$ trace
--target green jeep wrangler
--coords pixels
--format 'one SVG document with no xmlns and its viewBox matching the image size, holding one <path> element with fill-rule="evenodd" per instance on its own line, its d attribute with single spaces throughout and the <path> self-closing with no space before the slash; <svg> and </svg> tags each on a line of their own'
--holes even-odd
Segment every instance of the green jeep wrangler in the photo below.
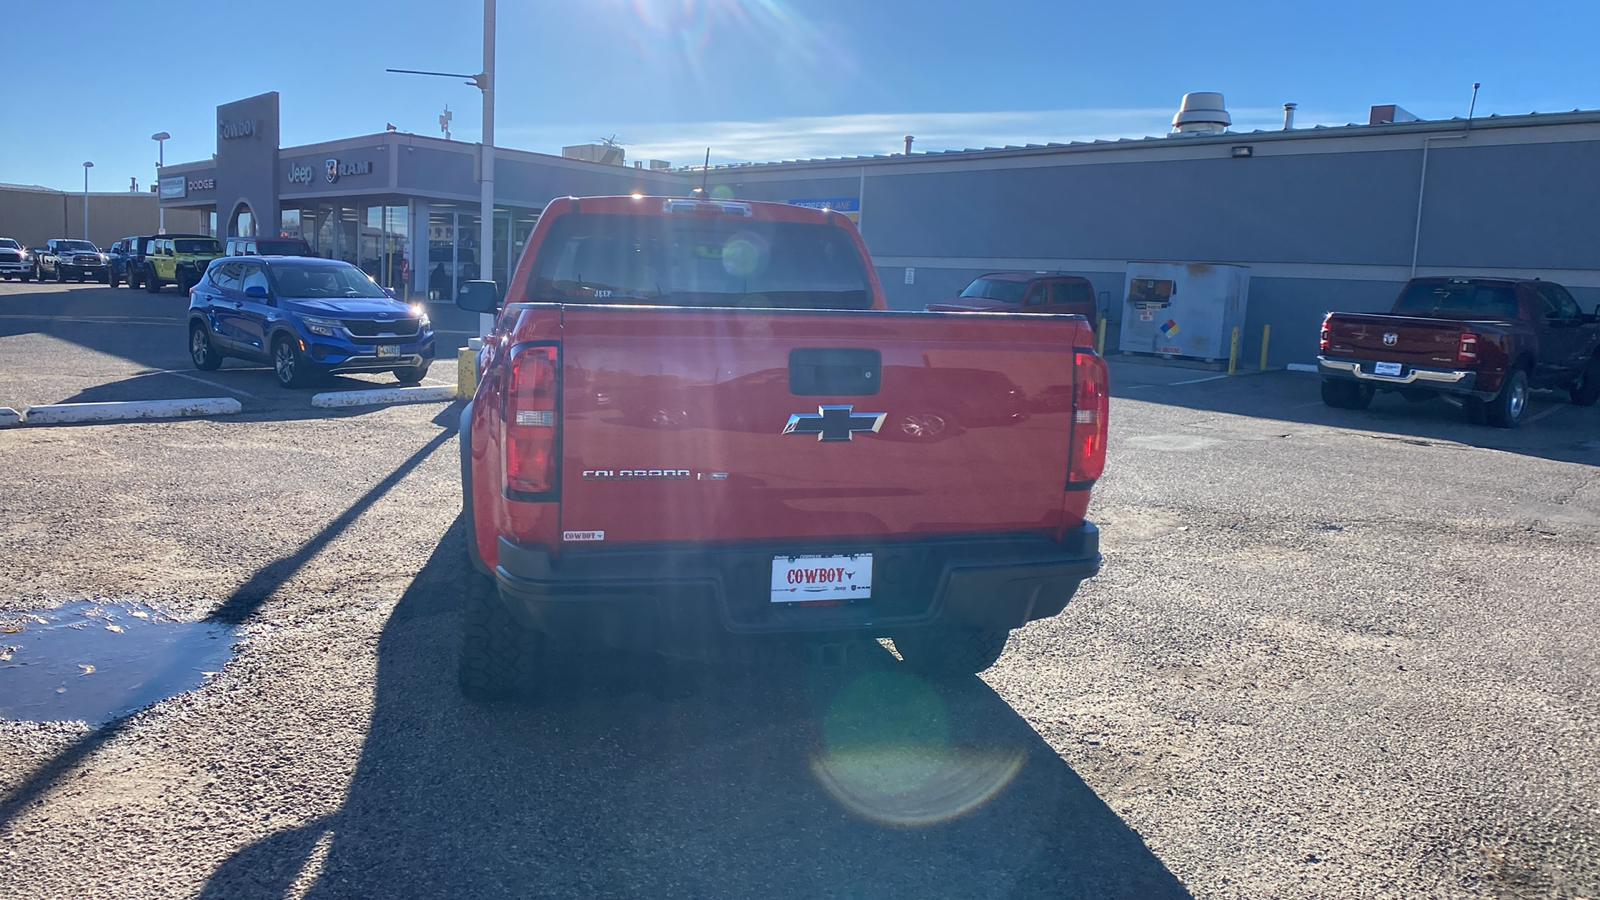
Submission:
<svg viewBox="0 0 1600 900">
<path fill-rule="evenodd" d="M 176 284 L 185 293 L 200 281 L 211 261 L 225 255 L 221 243 L 215 238 L 196 235 L 166 235 L 151 238 L 147 241 L 144 264 L 143 278 L 145 289 L 150 293 L 158 293 L 165 284 Z"/>
</svg>

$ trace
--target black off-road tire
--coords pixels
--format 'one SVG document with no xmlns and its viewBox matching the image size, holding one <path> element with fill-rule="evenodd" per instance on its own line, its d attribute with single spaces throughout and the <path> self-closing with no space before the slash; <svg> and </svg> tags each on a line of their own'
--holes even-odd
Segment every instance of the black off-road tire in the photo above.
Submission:
<svg viewBox="0 0 1600 900">
<path fill-rule="evenodd" d="M 396 369 L 393 373 L 399 382 L 403 385 L 415 385 L 423 381 L 431 365 L 431 361 L 414 367 Z"/>
<path fill-rule="evenodd" d="M 192 362 L 199 371 L 215 371 L 220 367 L 223 357 L 215 349 L 209 338 L 209 330 L 204 326 L 197 323 L 190 326 L 190 354 Z"/>
<path fill-rule="evenodd" d="M 107 272 L 106 282 L 110 287 L 114 289 L 119 287 L 121 283 L 121 279 L 116 274 Z"/>
<path fill-rule="evenodd" d="M 894 638 L 895 648 L 908 666 L 919 673 L 931 678 L 956 678 L 977 674 L 991 667 L 1003 653 L 1010 630 L 949 629 L 945 630 L 908 633 Z"/>
<path fill-rule="evenodd" d="M 154 294 L 159 293 L 161 289 L 161 283 L 152 271 L 146 271 L 144 281 L 144 286 L 147 293 Z"/>
<path fill-rule="evenodd" d="M 64 268 L 58 264 L 57 268 L 55 271 L 56 279 L 57 283 L 65 283 L 67 281 Z"/>
<path fill-rule="evenodd" d="M 1595 405 L 1600 399 L 1600 354 L 1591 358 L 1586 366 L 1579 382 L 1568 391 L 1573 405 L 1586 407 Z"/>
<path fill-rule="evenodd" d="M 1369 406 L 1376 391 L 1370 386 L 1351 381 L 1332 379 L 1324 379 L 1321 384 L 1321 398 L 1326 405 L 1335 408 L 1353 410 L 1363 410 Z"/>
<path fill-rule="evenodd" d="M 1488 424 L 1498 427 L 1509 429 L 1517 427 L 1526 416 L 1528 402 L 1531 395 L 1527 373 L 1521 369 L 1516 369 L 1507 374 L 1498 394 L 1485 404 L 1485 417 Z"/>
<path fill-rule="evenodd" d="M 536 688 L 545 657 L 545 643 L 543 634 L 527 628 L 515 619 L 500 600 L 493 580 L 476 569 L 470 559 L 471 549 L 467 547 L 462 563 L 459 635 L 458 682 L 461 693 L 472 700 L 490 700 L 531 693 Z"/>
<path fill-rule="evenodd" d="M 140 289 L 143 285 L 143 281 L 138 271 L 134 269 L 130 269 L 128 273 L 128 287 L 135 290 Z"/>
</svg>

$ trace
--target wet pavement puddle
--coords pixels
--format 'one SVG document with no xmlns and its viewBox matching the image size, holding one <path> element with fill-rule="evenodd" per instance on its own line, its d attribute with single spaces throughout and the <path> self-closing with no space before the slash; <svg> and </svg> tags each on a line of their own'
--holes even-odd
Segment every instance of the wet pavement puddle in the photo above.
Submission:
<svg viewBox="0 0 1600 900">
<path fill-rule="evenodd" d="M 202 685 L 232 654 L 234 635 L 229 627 L 211 623 L 178 621 L 155 609 L 118 601 L 77 601 L 51 609 L 23 612 L 0 611 L 0 718 L 30 721 L 82 720 L 93 726 Z"/>
</svg>

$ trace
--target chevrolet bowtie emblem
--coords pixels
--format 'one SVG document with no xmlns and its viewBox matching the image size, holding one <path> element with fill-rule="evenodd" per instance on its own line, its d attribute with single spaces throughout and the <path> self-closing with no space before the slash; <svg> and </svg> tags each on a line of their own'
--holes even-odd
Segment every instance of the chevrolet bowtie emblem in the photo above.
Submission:
<svg viewBox="0 0 1600 900">
<path fill-rule="evenodd" d="M 791 414 L 782 434 L 816 434 L 819 441 L 851 441 L 854 432 L 878 432 L 886 418 L 887 413 L 855 413 L 851 405 L 826 405 L 818 407 L 817 414 Z"/>
</svg>

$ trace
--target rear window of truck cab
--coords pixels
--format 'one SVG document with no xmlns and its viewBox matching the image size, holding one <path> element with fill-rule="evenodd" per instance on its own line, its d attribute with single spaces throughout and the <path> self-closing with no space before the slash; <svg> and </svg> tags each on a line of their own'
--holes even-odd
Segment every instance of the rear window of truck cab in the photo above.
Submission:
<svg viewBox="0 0 1600 900">
<path fill-rule="evenodd" d="M 1431 317 L 1466 319 L 1483 318 L 1518 318 L 1519 310 L 1515 288 L 1507 285 L 1492 285 L 1464 281 L 1460 282 L 1434 282 L 1414 283 L 1408 286 L 1394 309 L 1394 313 Z"/>
<path fill-rule="evenodd" d="M 524 301 L 709 307 L 825 309 L 870 309 L 873 299 L 863 258 L 849 233 L 835 226 L 728 216 L 646 216 L 576 213 L 558 217 L 542 241 L 525 294 Z"/>
</svg>

